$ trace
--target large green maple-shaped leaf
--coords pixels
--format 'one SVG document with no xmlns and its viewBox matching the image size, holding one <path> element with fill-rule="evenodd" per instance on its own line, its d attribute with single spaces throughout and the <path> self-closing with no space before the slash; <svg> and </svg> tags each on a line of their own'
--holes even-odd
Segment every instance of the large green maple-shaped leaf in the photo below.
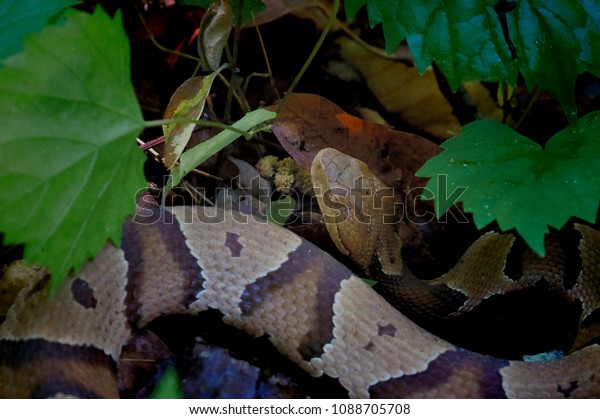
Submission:
<svg viewBox="0 0 600 419">
<path fill-rule="evenodd" d="M 387 51 L 392 51 L 402 39 L 406 38 L 416 61 L 417 68 L 422 72 L 435 60 L 455 91 L 462 82 L 471 80 L 516 82 L 518 71 L 522 73 L 529 88 L 536 86 L 552 91 L 562 104 L 571 122 L 575 121 L 576 109 L 573 94 L 573 87 L 577 74 L 586 70 L 599 75 L 600 27 L 600 13 L 596 0 L 563 0 L 559 1 L 533 0 L 517 1 L 514 10 L 505 13 L 509 37 L 515 48 L 516 60 L 511 59 L 511 52 L 502 30 L 500 20 L 494 8 L 498 0 L 477 1 L 473 0 L 434 0 L 419 2 L 404 0 L 389 2 L 382 0 L 346 0 L 347 13 L 351 16 L 366 3 L 371 26 L 382 22 Z"/>
<path fill-rule="evenodd" d="M 495 219 L 502 230 L 516 229 L 537 253 L 544 255 L 544 237 L 549 227 L 560 228 L 573 216 L 594 223 L 600 200 L 600 112 L 595 112 L 580 119 L 572 126 L 558 133 L 549 140 L 544 149 L 532 141 L 496 121 L 482 120 L 465 125 L 461 133 L 442 144 L 443 152 L 426 162 L 416 175 L 431 178 L 426 187 L 427 193 L 434 197 L 436 213 L 440 216 L 454 203 L 448 197 L 457 195 L 458 189 L 463 193 L 460 197 L 465 211 L 473 213 L 474 222 L 480 229 Z"/>
<path fill-rule="evenodd" d="M 600 53 L 600 44 L 595 40 L 593 31 L 597 30 L 597 16 L 588 13 L 579 0 L 544 1 L 540 0 L 519 1 L 512 20 L 511 30 L 518 56 L 519 68 L 529 88 L 539 84 L 540 88 L 550 90 L 561 103 L 571 122 L 575 119 L 577 110 L 573 93 L 576 76 L 580 72 L 594 69 L 591 53 Z"/>
<path fill-rule="evenodd" d="M 4 58 L 21 50 L 23 45 L 23 36 L 28 33 L 40 31 L 47 22 L 59 12 L 73 4 L 78 3 L 80 0 L 49 0 L 41 2 L 37 0 L 3 0 L 0 4 L 0 59 Z"/>
<path fill-rule="evenodd" d="M 136 191 L 144 187 L 143 168 L 143 154 L 136 149 L 135 137 L 144 125 L 130 79 L 130 55 L 128 41 L 118 13 L 113 20 L 99 6 L 93 15 L 73 10 L 67 11 L 65 25 L 47 27 L 43 32 L 26 38 L 24 52 L 6 59 L 0 73 L 0 209 L 0 228 L 7 243 L 25 243 L 25 260 L 49 266 L 54 280 L 60 280 L 73 268 L 77 269 L 90 257 L 96 254 L 107 238 L 119 243 L 123 218 L 134 211 Z"/>
</svg>

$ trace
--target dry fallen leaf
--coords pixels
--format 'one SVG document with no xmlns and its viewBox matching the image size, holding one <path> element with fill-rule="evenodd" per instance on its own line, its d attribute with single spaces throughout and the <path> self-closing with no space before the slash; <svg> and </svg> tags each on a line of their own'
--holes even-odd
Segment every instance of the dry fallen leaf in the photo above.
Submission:
<svg viewBox="0 0 600 419">
<path fill-rule="evenodd" d="M 272 130 L 288 153 L 304 167 L 309 169 L 317 152 L 325 147 L 331 147 L 364 161 L 371 171 L 395 191 L 397 216 L 410 222 L 398 223 L 398 233 L 411 260 L 422 269 L 430 264 L 436 250 L 430 249 L 423 237 L 434 238 L 437 242 L 439 235 L 449 227 L 445 221 L 440 224 L 436 222 L 431 203 L 417 199 L 428 179 L 413 175 L 426 161 L 440 152 L 441 148 L 434 143 L 415 134 L 393 130 L 387 126 L 366 121 L 348 114 L 336 105 L 321 96 L 310 94 L 292 94 L 279 112 L 272 126 Z"/>
<path fill-rule="evenodd" d="M 488 90 L 479 82 L 469 82 L 463 83 L 463 87 L 476 107 L 481 118 L 493 119 L 499 121 L 503 121 L 503 112 L 501 108 L 492 98 Z"/>
<path fill-rule="evenodd" d="M 412 188 L 425 186 L 425 179 L 413 176 L 415 172 L 428 159 L 441 151 L 438 145 L 415 134 L 393 130 L 386 126 L 362 120 L 347 113 L 333 103 L 318 95 L 296 93 L 291 95 L 273 123 L 272 130 L 288 153 L 305 168 L 309 170 L 316 153 L 323 148 L 331 147 L 364 161 L 369 167 L 383 182 L 399 191 L 407 192 Z"/>
<path fill-rule="evenodd" d="M 457 119 L 452 113 L 452 108 L 440 91 L 433 71 L 428 70 L 421 76 L 415 68 L 402 62 L 389 60 L 376 56 L 352 40 L 344 38 L 339 40 L 341 56 L 360 71 L 370 89 L 388 112 L 397 113 L 409 124 L 419 128 L 439 138 L 446 138 L 459 131 L 460 125 Z"/>
<path fill-rule="evenodd" d="M 200 33 L 198 37 L 198 49 L 199 55 L 202 61 L 202 66 L 205 71 L 215 71 L 219 67 L 224 47 L 226 45 L 233 26 L 233 17 L 230 2 L 226 0 L 215 0 L 208 9 L 201 22 L 200 29 Z"/>
<path fill-rule="evenodd" d="M 442 139 L 448 138 L 459 133 L 460 123 L 453 114 L 453 110 L 440 90 L 434 73 L 431 67 L 421 76 L 415 67 L 399 61 L 393 61 L 373 54 L 352 40 L 344 38 L 339 40 L 341 56 L 360 71 L 370 89 L 388 112 L 397 113 L 409 124 Z M 498 119 L 502 118 L 502 111 L 498 108 L 485 88 L 479 82 L 471 82 L 464 86 L 473 104 L 477 106 L 479 113 L 488 118 Z"/>
</svg>

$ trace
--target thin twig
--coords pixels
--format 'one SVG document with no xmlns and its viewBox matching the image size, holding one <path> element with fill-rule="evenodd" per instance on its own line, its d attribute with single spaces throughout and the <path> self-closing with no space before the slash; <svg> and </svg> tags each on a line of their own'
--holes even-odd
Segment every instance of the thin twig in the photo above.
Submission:
<svg viewBox="0 0 600 419">
<path fill-rule="evenodd" d="M 250 112 L 249 105 L 247 107 L 243 106 L 248 103 L 240 96 L 239 92 L 235 89 L 233 89 L 233 96 L 236 100 L 241 109 L 243 109 L 246 113 Z M 229 80 L 223 75 L 220 72 L 218 75 L 219 78 L 228 89 L 231 89 Z M 245 109 L 248 108 L 248 110 Z"/>
<path fill-rule="evenodd" d="M 225 124 L 220 122 L 204 120 L 202 119 L 199 120 L 183 118 L 174 118 L 172 119 L 165 119 L 157 120 L 145 121 L 144 125 L 146 128 L 160 126 L 169 124 L 173 123 L 178 124 L 193 124 L 203 126 L 213 127 L 225 129 L 230 130 L 248 138 L 248 132 L 239 129 L 230 125 Z"/>
<path fill-rule="evenodd" d="M 191 55 L 180 52 L 181 51 L 172 50 L 161 45 L 160 45 L 147 25 L 141 13 L 137 13 L 152 42 L 159 50 L 188 59 L 195 61 L 200 62 L 200 59 Z"/>
<path fill-rule="evenodd" d="M 258 25 L 257 25 L 254 13 L 251 13 L 252 18 L 258 37 L 258 38 L 268 71 L 270 83 L 276 95 L 277 99 L 281 98 L 279 93 L 276 87 L 275 81 L 270 63 L 264 42 Z M 250 77 L 248 77 L 246 83 L 247 84 Z M 245 86 L 243 91 L 245 91 L 247 86 Z"/>
<path fill-rule="evenodd" d="M 343 22 L 336 18 L 336 23 L 341 29 L 345 33 L 353 40 L 362 47 L 368 51 L 384 59 L 396 61 L 413 61 L 413 57 L 410 53 L 404 51 L 400 53 L 389 54 L 384 50 L 369 44 L 362 39 L 356 34 Z M 315 5 L 326 15 L 328 15 L 328 9 L 322 2 L 316 2 Z"/>
<path fill-rule="evenodd" d="M 522 113 L 517 121 L 512 128 L 516 131 L 520 126 L 526 116 L 530 111 L 533 105 L 537 100 L 538 99 L 540 94 L 541 94 L 541 91 L 537 85 L 533 90 L 529 101 L 525 109 Z"/>
<path fill-rule="evenodd" d="M 223 120 L 226 122 L 230 122 L 231 102 L 232 104 L 233 90 L 237 89 L 237 84 L 236 80 L 238 76 L 237 62 L 240 37 L 243 6 L 243 0 L 239 0 L 235 26 L 234 30 L 233 51 L 232 51 L 230 64 L 231 68 L 231 77 L 228 89 Z"/>
<path fill-rule="evenodd" d="M 276 111 L 278 113 L 285 104 L 287 100 L 315 57 L 318 51 L 322 45 L 327 35 L 330 31 L 336 18 L 340 5 L 340 0 L 334 0 L 334 5 L 326 25 L 312 51 L 299 72 L 286 92 L 284 98 L 279 104 Z"/>
</svg>

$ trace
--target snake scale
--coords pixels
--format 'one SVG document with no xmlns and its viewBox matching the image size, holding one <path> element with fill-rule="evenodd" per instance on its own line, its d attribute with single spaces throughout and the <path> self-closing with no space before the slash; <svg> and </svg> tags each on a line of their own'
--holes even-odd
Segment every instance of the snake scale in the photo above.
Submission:
<svg viewBox="0 0 600 419">
<path fill-rule="evenodd" d="M 353 272 L 320 249 L 286 229 L 234 212 L 208 207 L 175 207 L 157 212 L 141 211 L 124 226 L 121 248 L 107 244 L 95 260 L 89 262 L 50 298 L 47 274 L 20 292 L 0 328 L 0 395 L 4 397 L 119 397 L 116 372 L 120 351 L 134 329 L 142 328 L 158 316 L 176 313 L 195 314 L 208 310 L 220 311 L 223 321 L 257 337 L 266 336 L 279 351 L 314 376 L 327 375 L 338 380 L 351 397 L 367 397 L 582 398 L 600 396 L 600 347 L 596 344 L 583 345 L 567 355 L 550 361 L 530 362 L 501 359 L 465 350 L 427 332 L 391 305 Z M 343 194 L 324 194 L 319 200 L 331 234 L 338 247 L 364 269 L 374 265 L 374 271 L 391 279 L 389 289 L 406 288 L 420 282 L 398 257 L 402 240 L 384 223 L 378 222 L 383 212 L 369 213 L 371 223 L 358 223 L 352 228 L 340 228 L 339 215 L 351 220 Z M 508 290 L 515 282 L 502 271 L 513 240 L 510 234 L 487 233 L 474 243 L 452 270 L 424 288 L 446 287 L 465 294 L 462 305 L 468 308 L 487 296 Z M 588 226 L 577 226 L 580 235 L 581 273 L 569 293 L 582 302 L 580 341 L 586 340 L 585 326 L 598 304 L 592 289 L 600 276 L 600 234 Z M 316 157 L 312 172 L 316 188 L 343 188 L 356 172 L 368 173 L 360 161 L 327 148 Z M 462 281 L 469 275 L 490 278 L 491 290 L 481 292 Z M 372 207 L 375 193 L 363 193 L 355 204 Z M 369 192 L 383 187 L 374 176 L 365 175 Z"/>
</svg>

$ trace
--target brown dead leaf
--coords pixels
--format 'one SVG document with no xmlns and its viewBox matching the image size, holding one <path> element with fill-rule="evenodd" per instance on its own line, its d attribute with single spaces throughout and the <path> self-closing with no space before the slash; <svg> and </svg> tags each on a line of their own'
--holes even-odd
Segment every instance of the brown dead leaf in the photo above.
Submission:
<svg viewBox="0 0 600 419">
<path fill-rule="evenodd" d="M 296 93 L 291 95 L 273 123 L 272 130 L 288 153 L 309 171 L 315 154 L 323 148 L 331 147 L 364 161 L 369 167 L 383 182 L 399 191 L 406 193 L 413 188 L 424 187 L 426 179 L 413 176 L 416 171 L 425 161 L 441 151 L 440 147 L 434 143 L 415 134 L 393 130 L 383 125 L 368 122 L 348 114 L 332 102 L 318 95 Z M 278 106 L 274 104 L 273 110 Z"/>
<path fill-rule="evenodd" d="M 201 22 L 197 45 L 200 58 L 202 62 L 202 66 L 205 71 L 209 70 L 214 72 L 219 67 L 223 50 L 228 40 L 233 24 L 233 17 L 230 2 L 225 0 L 216 0 L 208 9 Z"/>
<path fill-rule="evenodd" d="M 400 222 L 397 226 L 406 254 L 410 254 L 412 263 L 417 262 L 416 266 L 430 266 L 434 252 L 430 249 L 423 237 L 436 237 L 447 228 L 447 224 L 436 222 L 430 201 L 423 201 L 418 198 L 426 184 L 426 178 L 415 177 L 414 173 L 429 159 L 441 151 L 440 147 L 427 139 L 411 133 L 396 131 L 384 125 L 369 122 L 345 113 L 341 108 L 321 96 L 310 94 L 292 94 L 278 115 L 272 126 L 273 131 L 287 152 L 305 168 L 309 168 L 317 152 L 326 147 L 331 147 L 361 160 L 366 163 L 370 170 L 387 185 L 394 188 L 397 212 L 396 217 L 409 222 Z"/>
<path fill-rule="evenodd" d="M 262 0 L 266 7 L 266 8 L 257 14 L 255 18 L 256 25 L 259 25 L 271 22 L 284 16 L 301 10 L 310 7 L 314 7 L 314 2 L 311 0 Z M 246 24 L 247 27 L 251 27 L 255 25 L 251 18 Z"/>
<path fill-rule="evenodd" d="M 148 330 L 144 330 L 135 334 L 123 349 L 119 364 L 119 387 L 121 392 L 131 397 L 138 396 L 153 379 L 158 371 L 161 362 L 167 359 L 172 355 L 170 351 L 163 341 L 155 334 Z"/>
</svg>

